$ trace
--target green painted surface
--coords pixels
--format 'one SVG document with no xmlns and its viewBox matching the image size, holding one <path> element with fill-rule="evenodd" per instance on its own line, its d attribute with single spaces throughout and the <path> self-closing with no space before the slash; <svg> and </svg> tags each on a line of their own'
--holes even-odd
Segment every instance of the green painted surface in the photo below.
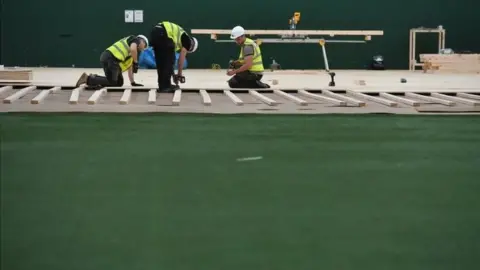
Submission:
<svg viewBox="0 0 480 270">
<path fill-rule="evenodd" d="M 418 26 L 435 27 L 442 24 L 447 30 L 447 46 L 456 50 L 480 51 L 480 36 L 474 33 L 480 32 L 480 25 L 477 15 L 480 5 L 480 1 L 471 1 L 467 4 L 444 0 L 405 1 L 355 0 L 319 1 L 261 1 L 245 0 L 238 4 L 218 0 L 169 2 L 145 0 L 141 1 L 74 1 L 48 0 L 41 1 L 25 0 L 16 1 L 5 0 L 2 21 L 4 28 L 2 39 L 2 59 L 6 65 L 36 66 L 40 65 L 70 67 L 74 65 L 78 67 L 99 67 L 99 55 L 109 45 L 125 35 L 140 33 L 148 35 L 152 25 L 161 20 L 170 20 L 178 23 L 187 29 L 198 28 L 213 28 L 230 29 L 239 23 L 248 29 L 288 29 L 288 20 L 296 10 L 303 15 L 298 29 L 366 30 L 370 29 L 386 31 L 384 37 L 374 37 L 369 44 L 332 44 L 328 49 L 332 69 L 349 68 L 362 69 L 375 53 L 384 55 L 388 68 L 408 68 L 409 29 Z M 269 44 L 263 46 L 264 62 L 268 66 L 273 56 L 286 69 L 324 69 L 321 51 L 317 44 Z M 230 58 L 237 57 L 239 49 L 233 44 L 215 44 L 206 34 L 200 37 L 199 52 L 190 56 L 189 63 L 190 68 L 210 68 L 212 63 L 217 63 L 225 68 Z M 124 24 L 124 9 L 141 9 L 145 11 L 143 24 Z M 437 43 L 434 34 L 418 38 L 419 45 L 418 52 L 435 52 Z"/>
<path fill-rule="evenodd" d="M 479 117 L 405 116 L 210 116 L 188 115 L 117 115 L 99 114 L 77 115 L 20 115 L 1 115 L 1 266 L 2 270 L 125 269 L 209 269 L 297 269 L 402 269 L 476 269 L 479 263 L 480 241 L 480 197 L 479 166 L 480 162 Z M 263 156 L 262 161 L 236 162 L 237 157 Z"/>
</svg>

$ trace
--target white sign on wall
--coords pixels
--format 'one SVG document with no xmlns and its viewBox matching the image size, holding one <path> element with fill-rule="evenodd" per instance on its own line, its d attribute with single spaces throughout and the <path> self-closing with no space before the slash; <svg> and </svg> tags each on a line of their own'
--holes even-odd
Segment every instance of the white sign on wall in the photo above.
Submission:
<svg viewBox="0 0 480 270">
<path fill-rule="evenodd" d="M 134 13 L 134 22 L 137 23 L 143 23 L 143 10 L 135 10 Z"/>
<path fill-rule="evenodd" d="M 125 10 L 125 23 L 133 23 L 134 21 L 134 11 L 132 10 Z"/>
</svg>

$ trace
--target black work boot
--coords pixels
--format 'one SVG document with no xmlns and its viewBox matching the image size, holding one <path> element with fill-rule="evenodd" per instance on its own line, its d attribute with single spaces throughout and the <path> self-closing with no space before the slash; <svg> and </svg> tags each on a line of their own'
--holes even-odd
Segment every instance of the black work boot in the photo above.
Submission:
<svg viewBox="0 0 480 270">
<path fill-rule="evenodd" d="M 270 88 L 270 85 L 262 82 L 258 80 L 256 82 L 258 88 Z"/>
<path fill-rule="evenodd" d="M 173 91 L 177 90 L 181 88 L 177 85 L 169 85 L 171 86 L 163 87 L 159 87 L 157 90 L 157 92 L 170 93 L 175 92 Z"/>
</svg>

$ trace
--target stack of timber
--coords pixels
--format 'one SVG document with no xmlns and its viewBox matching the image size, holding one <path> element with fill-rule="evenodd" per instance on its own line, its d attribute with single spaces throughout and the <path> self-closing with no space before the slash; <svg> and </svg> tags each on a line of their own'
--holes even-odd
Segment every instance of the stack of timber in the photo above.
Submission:
<svg viewBox="0 0 480 270">
<path fill-rule="evenodd" d="M 431 70 L 436 70 L 449 72 L 468 73 L 480 73 L 480 54 L 420 54 L 420 61 L 424 64 L 423 68 L 424 72 Z"/>
<path fill-rule="evenodd" d="M 0 82 L 7 83 L 27 83 L 32 81 L 33 79 L 33 72 L 31 69 L 17 68 L 10 68 L 4 67 L 6 68 L 0 68 Z"/>
</svg>

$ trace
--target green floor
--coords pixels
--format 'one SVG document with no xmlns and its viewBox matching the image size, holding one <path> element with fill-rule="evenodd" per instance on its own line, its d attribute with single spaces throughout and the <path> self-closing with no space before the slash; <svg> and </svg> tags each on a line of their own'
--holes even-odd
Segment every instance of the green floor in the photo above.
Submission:
<svg viewBox="0 0 480 270">
<path fill-rule="evenodd" d="M 74 114 L 0 114 L 1 134 L 1 270 L 8 270 L 238 270 L 325 270 L 364 269 L 373 270 L 478 269 L 480 260 L 480 116 L 392 116 L 388 115 L 258 116 L 146 115 Z M 263 156 L 262 160 L 239 162 L 237 158 Z"/>
</svg>

